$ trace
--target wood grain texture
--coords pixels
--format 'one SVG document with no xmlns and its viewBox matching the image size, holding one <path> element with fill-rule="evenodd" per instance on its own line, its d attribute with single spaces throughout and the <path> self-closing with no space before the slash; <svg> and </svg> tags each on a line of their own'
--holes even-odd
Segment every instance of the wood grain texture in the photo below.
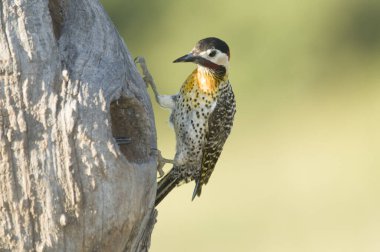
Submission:
<svg viewBox="0 0 380 252">
<path fill-rule="evenodd" d="M 0 251 L 142 251 L 146 250 L 156 213 L 153 208 L 156 188 L 156 157 L 151 155 L 151 148 L 156 148 L 156 133 L 151 103 L 144 84 L 123 41 L 98 1 L 86 0 L 45 1 L 41 0 L 3 0 L 0 4 Z M 133 143 L 119 149 L 112 136 L 124 136 L 129 133 Z"/>
</svg>

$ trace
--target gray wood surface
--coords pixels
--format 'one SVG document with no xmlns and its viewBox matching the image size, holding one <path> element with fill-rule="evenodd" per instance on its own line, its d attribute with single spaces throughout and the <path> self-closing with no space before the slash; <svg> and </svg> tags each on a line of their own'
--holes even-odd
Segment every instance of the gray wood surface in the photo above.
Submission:
<svg viewBox="0 0 380 252">
<path fill-rule="evenodd" d="M 151 148 L 156 148 L 156 135 L 153 112 L 145 84 L 139 74 L 123 41 L 98 0 L 57 0 L 53 1 L 39 0 L 1 0 L 0 5 L 0 251 L 145 251 L 149 245 L 150 236 L 157 213 L 153 207 L 156 188 L 156 157 L 151 154 Z M 119 149 L 112 136 L 129 136 L 132 142 Z"/>
</svg>

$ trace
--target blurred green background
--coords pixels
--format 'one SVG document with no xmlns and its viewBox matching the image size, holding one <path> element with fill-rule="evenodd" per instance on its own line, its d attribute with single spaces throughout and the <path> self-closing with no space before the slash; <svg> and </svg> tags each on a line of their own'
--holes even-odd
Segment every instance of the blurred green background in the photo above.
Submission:
<svg viewBox="0 0 380 252">
<path fill-rule="evenodd" d="M 152 241 L 151 251 L 324 251 L 380 251 L 380 1 L 321 0 L 317 1 L 281 0 L 221 1 L 200 0 L 186 1 L 164 0 L 148 1 L 102 0 L 104 6 L 123 37 L 132 55 L 145 57 L 161 93 L 175 94 L 194 66 L 190 64 L 172 64 L 173 60 L 189 51 L 199 39 L 210 36 L 220 37 L 228 43 L 231 49 L 230 78 L 236 95 L 238 109 L 234 127 L 211 179 L 200 197 L 191 202 L 194 183 L 179 187 L 158 207 L 159 215 Z M 174 157 L 175 136 L 168 123 L 168 112 L 157 107 L 154 102 L 159 146 L 165 157 Z"/>
</svg>

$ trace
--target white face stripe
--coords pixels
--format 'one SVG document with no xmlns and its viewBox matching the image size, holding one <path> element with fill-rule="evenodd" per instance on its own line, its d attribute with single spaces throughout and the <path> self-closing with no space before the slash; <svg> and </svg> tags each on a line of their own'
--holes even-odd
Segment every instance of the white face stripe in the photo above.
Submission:
<svg viewBox="0 0 380 252">
<path fill-rule="evenodd" d="M 216 64 L 221 65 L 223 65 L 228 71 L 229 64 L 229 60 L 228 55 L 224 53 L 217 49 L 209 49 L 206 51 L 200 52 L 199 55 L 200 56 Z M 216 51 L 216 52 L 215 56 L 211 57 L 209 55 L 212 51 Z"/>
</svg>

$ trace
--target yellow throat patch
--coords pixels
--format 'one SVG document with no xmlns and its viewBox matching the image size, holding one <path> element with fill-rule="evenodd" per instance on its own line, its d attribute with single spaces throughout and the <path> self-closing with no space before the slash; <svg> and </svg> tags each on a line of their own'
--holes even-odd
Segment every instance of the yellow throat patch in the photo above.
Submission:
<svg viewBox="0 0 380 252">
<path fill-rule="evenodd" d="M 200 90 L 206 93 L 214 93 L 218 87 L 219 81 L 216 79 L 214 77 L 209 71 L 202 70 L 198 70 L 196 76 L 197 76 L 197 80 L 198 86 Z"/>
<path fill-rule="evenodd" d="M 183 91 L 188 92 L 190 92 L 194 87 L 203 93 L 215 93 L 217 90 L 220 80 L 216 79 L 209 71 L 205 70 L 203 70 L 195 69 L 185 82 L 183 86 Z"/>
</svg>

